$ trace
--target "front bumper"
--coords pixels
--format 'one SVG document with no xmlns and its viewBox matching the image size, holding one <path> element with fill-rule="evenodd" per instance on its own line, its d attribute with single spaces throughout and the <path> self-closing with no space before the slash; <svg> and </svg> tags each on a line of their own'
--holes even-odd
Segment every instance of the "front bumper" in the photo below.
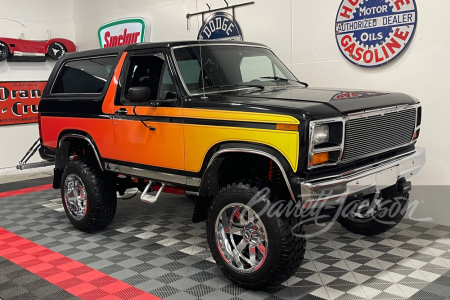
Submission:
<svg viewBox="0 0 450 300">
<path fill-rule="evenodd" d="M 396 184 L 402 178 L 406 179 L 416 174 L 424 165 L 426 161 L 425 152 L 425 148 L 416 147 L 416 149 L 412 152 L 388 159 L 384 161 L 357 169 L 341 174 L 302 182 L 301 187 L 303 206 L 307 207 L 313 203 L 326 201 L 330 204 L 334 202 L 338 203 L 343 199 L 356 194 L 368 194 Z"/>
</svg>

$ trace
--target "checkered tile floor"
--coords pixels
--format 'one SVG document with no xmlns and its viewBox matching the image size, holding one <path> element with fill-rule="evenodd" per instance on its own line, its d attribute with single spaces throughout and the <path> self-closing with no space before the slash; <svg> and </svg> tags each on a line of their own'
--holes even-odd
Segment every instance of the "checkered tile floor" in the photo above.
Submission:
<svg viewBox="0 0 450 300">
<path fill-rule="evenodd" d="M 54 299 L 63 300 L 72 300 L 79 299 L 69 293 L 36 275 L 5 259 L 0 256 L 0 296 L 4 299 L 30 300 L 39 299 L 46 299 L 50 300 Z"/>
<path fill-rule="evenodd" d="M 137 196 L 129 200 L 120 200 L 115 219 L 107 229 L 91 235 L 74 229 L 67 219 L 60 203 L 60 191 L 48 190 L 23 195 L 0 199 L 0 227 L 150 293 L 165 299 L 450 299 L 450 228 L 430 223 L 421 223 L 405 220 L 390 232 L 374 237 L 365 237 L 350 233 L 335 223 L 327 233 L 309 239 L 305 259 L 299 271 L 286 282 L 277 287 L 262 291 L 248 291 L 234 285 L 222 275 L 212 259 L 208 249 L 204 224 L 191 224 L 193 202 L 184 196 L 165 195 L 156 203 L 152 205 L 140 202 Z M 10 279 L 0 270 L 0 280 L 9 284 L 24 285 L 23 281 Z M 0 285 L 0 299 L 12 299 L 18 295 L 11 294 Z M 306 228 L 308 232 L 319 231 L 320 227 L 311 225 Z M 0 260 L 0 269 L 5 262 Z"/>
</svg>

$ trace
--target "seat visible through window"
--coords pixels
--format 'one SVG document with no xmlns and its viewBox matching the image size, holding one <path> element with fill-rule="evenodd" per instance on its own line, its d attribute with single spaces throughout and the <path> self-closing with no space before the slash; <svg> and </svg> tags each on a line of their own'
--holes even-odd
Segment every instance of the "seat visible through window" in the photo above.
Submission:
<svg viewBox="0 0 450 300">
<path fill-rule="evenodd" d="M 129 88 L 134 87 L 139 87 L 146 86 L 150 88 L 151 92 L 151 99 L 156 100 L 158 95 L 158 91 L 164 60 L 156 56 L 151 56 L 139 57 L 135 57 L 131 62 L 131 68 L 134 64 L 134 74 L 132 74 L 132 79 Z"/>
</svg>

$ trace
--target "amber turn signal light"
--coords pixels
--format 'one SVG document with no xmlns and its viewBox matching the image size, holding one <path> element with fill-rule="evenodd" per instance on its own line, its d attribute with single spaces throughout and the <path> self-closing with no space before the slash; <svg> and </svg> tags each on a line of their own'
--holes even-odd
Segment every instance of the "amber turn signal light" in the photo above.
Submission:
<svg viewBox="0 0 450 300">
<path fill-rule="evenodd" d="M 284 124 L 277 124 L 276 126 L 276 130 L 293 131 L 298 131 L 298 125 Z"/>
<path fill-rule="evenodd" d="M 314 154 L 312 161 L 313 166 L 314 165 L 317 165 L 326 162 L 328 162 L 329 158 L 329 153 L 327 152 L 322 153 Z"/>
</svg>

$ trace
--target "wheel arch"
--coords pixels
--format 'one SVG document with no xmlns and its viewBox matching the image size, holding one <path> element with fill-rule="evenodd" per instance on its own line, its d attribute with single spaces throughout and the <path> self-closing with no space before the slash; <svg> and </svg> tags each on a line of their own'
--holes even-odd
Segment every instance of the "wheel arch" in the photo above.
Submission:
<svg viewBox="0 0 450 300">
<path fill-rule="evenodd" d="M 53 188 L 57 189 L 61 187 L 61 181 L 65 166 L 70 162 L 70 155 L 69 150 L 74 144 L 82 146 L 87 146 L 91 148 L 96 160 L 99 164 L 101 172 L 104 170 L 103 165 L 103 161 L 101 157 L 97 147 L 94 141 L 90 135 L 86 132 L 81 131 L 77 130 L 65 130 L 60 133 L 58 137 L 57 148 L 55 155 L 55 163 L 53 183 Z"/>
<path fill-rule="evenodd" d="M 269 164 L 271 160 L 278 168 L 282 175 L 282 185 L 286 189 L 288 197 L 294 202 L 296 202 L 295 193 L 289 180 L 294 173 L 292 168 L 285 157 L 277 150 L 267 145 L 255 143 L 241 142 L 226 142 L 214 146 L 210 149 L 205 157 L 201 172 L 202 176 L 199 188 L 192 219 L 194 223 L 200 222 L 206 219 L 208 209 L 211 203 L 213 196 L 219 192 L 222 186 L 219 182 L 222 171 L 222 165 L 225 161 L 224 168 L 230 168 L 226 163 L 227 158 L 229 161 L 236 158 L 232 155 L 238 155 L 240 159 L 248 163 L 252 163 L 249 161 L 257 161 L 263 159 L 263 163 L 268 162 L 267 169 L 269 169 Z M 233 178 L 236 182 L 245 179 L 238 177 L 242 174 L 238 174 Z M 255 178 L 246 178 L 250 180 Z"/>
<path fill-rule="evenodd" d="M 77 130 L 64 130 L 59 134 L 58 139 L 58 144 L 57 142 L 58 147 L 56 152 L 55 163 L 57 169 L 58 167 L 63 168 L 66 166 L 64 164 L 66 156 L 68 160 L 68 150 L 73 141 L 80 142 L 84 143 L 89 146 L 90 146 L 96 159 L 99 164 L 101 170 L 103 171 L 103 160 L 93 138 L 86 132 Z"/>
<path fill-rule="evenodd" d="M 48 50 L 49 45 L 54 42 L 60 43 L 64 46 L 67 52 L 75 52 L 76 50 L 76 46 L 71 40 L 60 38 L 55 38 L 48 40 L 46 43 L 46 53 Z"/>
<path fill-rule="evenodd" d="M 222 164 L 228 159 L 234 159 L 229 155 L 238 155 L 243 162 L 251 163 L 252 157 L 259 157 L 254 161 L 261 161 L 259 158 L 263 158 L 262 162 L 264 163 L 272 161 L 278 168 L 282 176 L 281 188 L 285 188 L 286 196 L 290 198 L 294 203 L 298 200 L 295 196 L 299 191 L 293 187 L 290 179 L 295 174 L 291 166 L 281 152 L 267 145 L 255 143 L 239 142 L 226 142 L 211 148 L 206 157 L 202 169 L 202 177 L 199 188 L 199 195 L 196 200 L 194 211 L 192 219 L 194 223 L 200 222 L 205 220 L 207 216 L 208 210 L 214 195 L 218 193 L 222 187 L 219 181 L 218 177 L 222 175 L 221 171 Z M 241 173 L 234 177 L 234 181 L 239 181 L 245 179 L 240 177 Z M 228 167 L 225 162 L 224 167 Z M 252 178 L 246 178 L 251 180 Z"/>
<path fill-rule="evenodd" d="M 277 166 L 282 174 L 285 183 L 291 197 L 293 201 L 295 201 L 295 197 L 292 190 L 288 174 L 292 173 L 292 169 L 287 161 L 281 153 L 271 147 L 259 144 L 238 144 L 234 143 L 232 144 L 226 144 L 222 146 L 215 152 L 211 156 L 209 160 L 204 175 L 203 173 L 202 181 L 200 187 L 200 195 L 205 190 L 205 186 L 204 186 L 207 182 L 204 181 L 210 173 L 215 176 L 216 174 L 215 172 L 219 166 L 216 162 L 221 163 L 220 159 L 225 155 L 231 153 L 237 153 L 242 154 L 248 156 L 262 156 L 274 162 Z"/>
</svg>

